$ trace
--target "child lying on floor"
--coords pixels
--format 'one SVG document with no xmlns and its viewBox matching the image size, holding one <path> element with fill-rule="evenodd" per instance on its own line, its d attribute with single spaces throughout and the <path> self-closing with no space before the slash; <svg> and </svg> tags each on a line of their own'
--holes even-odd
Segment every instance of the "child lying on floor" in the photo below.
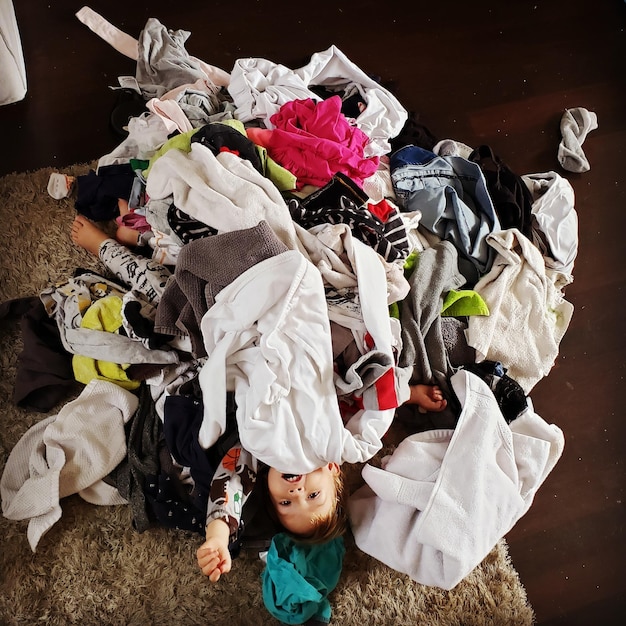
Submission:
<svg viewBox="0 0 626 626">
<path fill-rule="evenodd" d="M 347 527 L 347 510 L 341 468 L 335 463 L 330 463 L 304 475 L 282 473 L 257 461 L 249 452 L 237 445 L 231 448 L 216 471 L 212 481 L 207 511 L 206 540 L 197 551 L 198 564 L 203 573 L 213 582 L 219 581 L 220 576 L 230 571 L 232 563 L 230 547 L 238 540 L 242 510 L 254 487 L 260 490 L 262 504 L 267 507 L 268 514 L 275 523 L 278 531 L 283 531 L 296 540 L 313 543 L 323 543 L 343 535 Z"/>
<path fill-rule="evenodd" d="M 266 504 L 280 526 L 294 538 L 310 542 L 324 542 L 343 534 L 347 525 L 340 466 L 336 463 L 327 463 L 306 474 L 292 474 L 281 472 L 260 462 L 240 446 L 236 446 L 226 457 L 218 469 L 212 481 L 207 515 L 206 540 L 197 551 L 198 566 L 211 581 L 216 581 L 232 567 L 229 546 L 237 538 L 241 517 L 241 508 L 251 493 L 256 481 L 266 497 Z M 71 237 L 74 242 L 98 257 L 118 278 L 134 289 L 141 291 L 152 304 L 157 305 L 172 274 L 169 269 L 133 252 L 127 247 L 109 236 L 85 217 L 79 214 L 72 224 Z M 437 386 L 418 384 L 411 387 L 408 403 L 417 405 L 428 411 L 442 411 L 447 403 Z M 124 229 L 118 237 L 129 244 L 134 238 Z"/>
</svg>

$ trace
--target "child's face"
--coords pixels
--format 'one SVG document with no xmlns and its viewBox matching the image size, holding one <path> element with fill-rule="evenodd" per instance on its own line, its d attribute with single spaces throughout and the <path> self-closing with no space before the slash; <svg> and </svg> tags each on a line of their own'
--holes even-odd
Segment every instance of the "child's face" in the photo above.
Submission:
<svg viewBox="0 0 626 626">
<path fill-rule="evenodd" d="M 336 504 L 336 497 L 335 476 L 339 471 L 338 464 L 330 463 L 308 474 L 303 475 L 285 474 L 279 472 L 273 468 L 269 468 L 268 479 L 268 486 L 270 497 L 282 526 L 292 533 L 305 536 L 312 531 L 315 518 L 327 516 Z"/>
</svg>

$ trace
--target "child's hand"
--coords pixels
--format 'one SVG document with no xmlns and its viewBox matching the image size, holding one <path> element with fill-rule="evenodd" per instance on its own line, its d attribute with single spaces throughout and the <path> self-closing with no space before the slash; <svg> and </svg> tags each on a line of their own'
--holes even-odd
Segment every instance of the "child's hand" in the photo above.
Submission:
<svg viewBox="0 0 626 626">
<path fill-rule="evenodd" d="M 228 542 L 229 532 L 227 524 L 223 521 L 218 519 L 213 521 L 207 526 L 206 535 L 207 539 L 200 547 L 197 552 L 197 558 L 198 564 L 204 575 L 208 576 L 211 582 L 217 582 L 222 574 L 228 573 L 231 569 L 232 562 L 228 548 Z"/>
</svg>

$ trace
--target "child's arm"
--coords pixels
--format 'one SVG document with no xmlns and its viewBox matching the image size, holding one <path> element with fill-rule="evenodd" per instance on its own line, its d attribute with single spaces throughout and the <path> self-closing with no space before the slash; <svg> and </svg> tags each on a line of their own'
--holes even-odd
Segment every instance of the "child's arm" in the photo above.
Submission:
<svg viewBox="0 0 626 626">
<path fill-rule="evenodd" d="M 212 582 L 216 582 L 221 575 L 230 571 L 232 562 L 229 548 L 236 544 L 239 538 L 242 509 L 252 490 L 256 479 L 257 461 L 237 444 L 230 449 L 215 472 L 211 485 L 207 510 L 206 541 L 197 551 L 198 564 L 204 574 L 208 576 Z"/>
<path fill-rule="evenodd" d="M 221 575 L 230 572 L 232 561 L 228 548 L 230 531 L 227 523 L 221 519 L 214 519 L 206 526 L 206 540 L 198 550 L 197 555 L 198 564 L 204 575 L 208 576 L 211 582 L 215 582 L 219 579 Z"/>
</svg>

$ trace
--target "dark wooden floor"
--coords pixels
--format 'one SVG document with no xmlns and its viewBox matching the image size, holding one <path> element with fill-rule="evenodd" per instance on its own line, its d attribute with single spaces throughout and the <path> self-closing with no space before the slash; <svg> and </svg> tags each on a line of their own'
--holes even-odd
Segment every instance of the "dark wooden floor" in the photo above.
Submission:
<svg viewBox="0 0 626 626">
<path fill-rule="evenodd" d="M 538 414 L 562 427 L 567 439 L 564 456 L 539 492 L 532 507 L 507 537 L 513 561 L 542 626 L 609 625 L 626 623 L 624 504 L 626 432 L 625 386 L 626 263 L 624 259 L 626 232 L 626 32 L 626 4 L 620 0 L 517 0 L 513 2 L 490 0 L 406 3 L 373 1 L 296 3 L 291 0 L 184 3 L 156 0 L 147 3 L 95 0 L 88 4 L 119 28 L 137 38 L 148 17 L 156 17 L 169 28 L 189 30 L 188 52 L 229 72 L 237 57 L 263 57 L 295 69 L 307 63 L 311 54 L 335 44 L 362 69 L 390 81 L 399 100 L 440 138 L 454 138 L 473 146 L 487 142 L 518 175 L 555 170 L 569 179 L 575 189 L 581 239 L 574 283 L 567 288 L 566 297 L 576 308 L 553 372 L 530 393 Z M 81 2 L 20 0 L 15 3 L 27 67 L 29 90 L 25 101 L 0 108 L 2 147 L 0 174 L 89 161 L 110 151 L 118 143 L 107 126 L 114 96 L 107 86 L 116 84 L 118 75 L 134 74 L 135 63 L 114 50 L 73 17 Z M 556 157 L 560 138 L 559 121 L 565 108 L 581 106 L 597 113 L 599 126 L 583 144 L 592 170 L 575 176 L 560 169 Z"/>
</svg>

